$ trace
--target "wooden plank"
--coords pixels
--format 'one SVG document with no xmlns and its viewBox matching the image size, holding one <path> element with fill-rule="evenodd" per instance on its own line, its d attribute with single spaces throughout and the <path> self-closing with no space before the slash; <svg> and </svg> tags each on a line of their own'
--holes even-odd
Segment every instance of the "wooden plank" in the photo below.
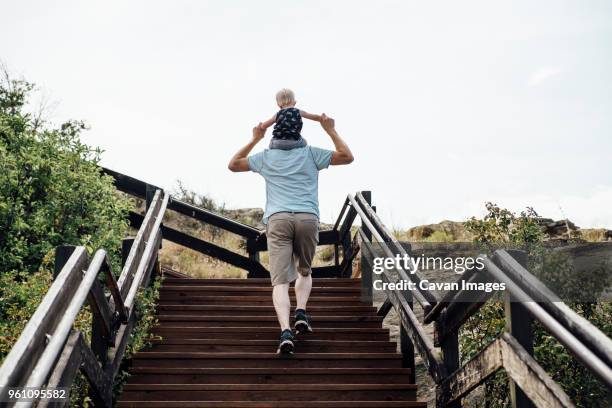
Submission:
<svg viewBox="0 0 612 408">
<path fill-rule="evenodd" d="M 343 216 L 345 212 L 348 207 L 349 202 L 348 199 L 345 199 L 345 200 L 338 216 L 333 228 L 334 231 L 337 231 Z"/>
<path fill-rule="evenodd" d="M 441 315 L 435 323 L 434 340 L 434 345 L 440 345 L 454 330 L 458 328 L 470 317 L 475 314 L 491 295 L 490 294 L 486 295 L 482 294 L 483 301 L 470 303 L 453 303 L 451 308 L 450 308 Z"/>
<path fill-rule="evenodd" d="M 575 336 L 564 326 L 546 311 L 543 306 L 533 300 L 489 258 L 484 257 L 483 262 L 485 266 L 485 270 L 495 279 L 501 282 L 505 283 L 507 292 L 511 293 L 526 309 L 534 318 L 539 321 L 546 330 L 551 334 L 573 354 L 580 361 L 608 387 L 612 389 L 612 367 L 595 354 L 592 350 Z"/>
<path fill-rule="evenodd" d="M 503 365 L 510 378 L 516 383 L 529 399 L 539 407 L 557 407 L 561 408 L 574 407 L 574 405 L 570 399 L 560 386 L 552 380 L 544 370 L 529 354 L 518 342 L 513 336 L 508 333 L 503 333 L 499 342 Z"/>
<path fill-rule="evenodd" d="M 114 378 L 117 374 L 120 368 L 121 363 L 136 319 L 136 313 L 131 313 L 127 322 L 121 325 L 116 335 L 115 346 L 110 348 L 108 352 L 106 361 L 108 362 L 105 367 L 105 371 L 110 378 Z"/>
<path fill-rule="evenodd" d="M 92 317 L 94 321 L 100 324 L 94 323 L 97 327 L 98 330 L 97 335 L 105 338 L 107 342 L 111 340 L 112 326 L 112 314 L 110 307 L 100 283 L 96 280 L 93 283 L 88 296 L 88 301 L 93 315 Z"/>
<path fill-rule="evenodd" d="M 168 205 L 168 209 L 178 212 L 182 214 L 233 233 L 239 235 L 249 238 L 256 238 L 264 232 L 253 227 L 203 209 L 173 198 L 172 197 Z"/>
<path fill-rule="evenodd" d="M 505 292 L 504 296 L 505 330 L 512 335 L 529 355 L 533 355 L 533 318 L 527 311 L 519 301 L 518 303 L 510 293 Z M 513 408 L 535 408 L 535 406 L 526 395 L 516 384 L 511 377 L 509 381 L 510 400 Z M 513 251 L 513 257 L 524 267 L 527 261 L 527 254 L 523 251 Z"/>
<path fill-rule="evenodd" d="M 360 251 L 360 246 L 357 240 L 358 234 L 355 234 L 354 238 L 350 243 L 350 251 L 347 251 L 350 255 L 342 260 L 342 262 L 339 268 L 340 272 L 338 277 L 351 277 L 352 273 L 352 264 L 354 260 Z"/>
<path fill-rule="evenodd" d="M 496 339 L 484 349 L 464 365 L 442 381 L 436 388 L 436 407 L 440 408 L 448 406 L 451 403 L 458 400 L 466 395 L 502 367 L 501 340 Z"/>
<path fill-rule="evenodd" d="M 387 297 L 383 303 L 378 309 L 377 311 L 377 315 L 382 317 L 385 318 L 389 312 L 393 307 L 393 305 L 389 298 Z"/>
<path fill-rule="evenodd" d="M 162 230 L 163 239 L 168 240 L 196 251 L 205 255 L 213 257 L 236 267 L 247 270 L 253 270 L 257 269 L 265 273 L 265 276 L 269 276 L 268 272 L 261 264 L 234 252 L 203 240 L 163 225 Z"/>
<path fill-rule="evenodd" d="M 126 294 L 124 302 L 129 314 L 133 313 L 135 308 L 134 305 L 138 289 L 142 286 L 143 280 L 147 274 L 147 267 L 152 258 L 157 256 L 157 252 L 159 248 L 159 242 L 158 240 L 161 236 L 160 225 L 168 203 L 169 196 L 165 195 L 158 209 L 158 212 L 151 230 L 151 236 L 148 237 L 148 241 L 141 257 L 138 261 L 138 265 L 136 271 L 133 276 L 133 281 Z M 155 197 L 159 196 L 159 190 Z"/>
<path fill-rule="evenodd" d="M 36 388 L 41 387 L 46 381 L 62 351 L 69 336 L 76 317 L 77 317 L 90 293 L 92 286 L 97 279 L 102 263 L 106 256 L 105 250 L 98 250 L 94 255 L 88 268 L 74 293 L 70 294 L 68 306 L 64 309 L 59 322 L 53 331 L 47 332 L 50 336 L 45 346 L 43 351 L 27 381 L 25 386 Z"/>
<path fill-rule="evenodd" d="M 82 334 L 78 331 L 72 330 L 50 377 L 46 386 L 48 388 L 70 388 L 79 370 L 82 359 L 81 352 L 79 348 L 79 340 Z M 52 407 L 54 408 L 67 407 L 70 401 L 64 402 L 45 400 L 41 400 L 37 405 L 38 408 L 45 408 Z"/>
<path fill-rule="evenodd" d="M 109 290 L 111 294 L 110 305 L 111 310 L 117 313 L 117 317 L 119 322 L 127 322 L 127 309 L 125 308 L 119 287 L 107 258 L 106 257 L 104 264 L 103 270 L 106 276 L 106 283 Z M 113 323 L 112 330 L 116 329 L 114 321 Z"/>
<path fill-rule="evenodd" d="M 456 303 L 456 299 L 462 299 L 459 295 L 461 291 L 460 289 L 454 289 L 446 292 L 442 299 L 425 315 L 424 319 L 424 323 L 428 324 L 436 320 L 444 309 L 451 304 Z M 473 282 L 473 277 L 477 271 L 474 267 L 466 271 L 457 282 L 465 281 L 468 282 Z"/>
<path fill-rule="evenodd" d="M 155 222 L 161 202 L 162 191 L 158 190 L 154 198 L 150 208 L 147 212 L 140 227 L 132 245 L 128 256 L 126 260 L 119 278 L 117 282 L 123 299 L 125 299 L 131 285 L 135 271 L 139 263 L 145 249 L 145 242 L 149 239 L 152 227 Z"/>
<path fill-rule="evenodd" d="M 406 333 L 412 342 L 422 358 L 424 364 L 435 382 L 439 382 L 447 375 L 440 354 L 426 334 L 416 316 L 409 306 L 404 294 L 397 290 L 395 291 L 386 291 L 386 293 L 399 315 L 401 323 L 405 329 Z M 381 275 L 384 282 L 391 282 L 386 272 Z"/>
<path fill-rule="evenodd" d="M 373 276 L 372 265 L 370 261 L 374 256 L 370 248 L 371 244 L 367 233 L 360 227 L 359 236 L 361 240 L 366 240 L 366 244 L 361 243 L 360 248 L 361 253 L 360 260 L 360 267 L 361 275 L 360 279 L 361 297 L 361 301 L 366 304 L 371 305 L 373 302 Z M 389 306 L 389 311 L 392 306 L 387 297 L 386 301 Z"/>
<path fill-rule="evenodd" d="M 53 333 L 56 327 L 62 318 L 66 309 L 82 278 L 81 270 L 85 269 L 88 257 L 84 247 L 77 247 L 49 289 L 47 293 L 25 327 L 16 343 L 4 360 L 0 370 L 0 395 L 4 395 L 8 387 L 24 385 L 32 370 L 44 350 L 47 333 Z"/>
<path fill-rule="evenodd" d="M 605 361 L 608 366 L 612 366 L 612 340 L 586 319 L 576 313 L 563 302 L 539 280 L 534 276 L 505 250 L 497 250 L 491 259 L 526 293 L 534 300 L 540 303 L 543 308 L 575 336 L 579 339 L 600 358 Z"/>
<path fill-rule="evenodd" d="M 458 330 L 455 330 L 447 336 L 440 345 L 446 371 L 449 373 L 455 372 L 460 366 L 459 342 L 458 335 Z M 453 408 L 460 408 L 462 405 L 461 398 L 457 398 L 452 402 L 448 403 L 446 407 Z"/>
<path fill-rule="evenodd" d="M 421 279 L 413 263 L 412 259 L 395 237 L 388 231 L 376 213 L 365 202 L 362 196 L 358 192 L 357 197 L 361 198 L 361 204 L 363 208 L 359 205 L 358 201 L 349 195 L 349 199 L 360 217 L 377 242 L 376 245 L 379 245 L 387 257 L 395 258 L 395 254 L 391 248 L 395 246 L 395 251 L 401 255 L 408 257 L 411 266 L 406 271 L 402 268 L 394 268 L 402 280 L 409 280 L 417 284 L 417 289 L 414 293 L 414 297 L 423 308 L 426 314 L 435 305 L 436 301 L 435 297 L 428 291 L 420 289 L 419 284 Z M 383 231 L 382 235 L 379 231 L 379 229 Z"/>
<path fill-rule="evenodd" d="M 378 232 L 376 232 L 371 222 L 366 217 L 361 209 L 356 209 L 360 217 L 365 222 L 367 227 L 372 233 L 377 242 L 374 245 L 374 242 L 370 243 L 365 236 L 362 228 L 359 232 L 362 244 L 364 247 L 369 245 L 369 253 L 374 253 L 372 246 L 375 245 L 380 246 L 386 256 L 391 258 L 395 257 Z M 426 312 L 431 309 L 432 305 L 420 290 L 414 291 L 414 296 L 419 302 Z M 411 274 L 400 268 L 394 268 L 394 271 L 398 274 L 401 279 L 413 281 L 418 283 L 419 279 L 415 274 Z M 349 198 L 355 208 L 357 205 L 353 198 L 349 196 Z M 430 293 L 427 297 L 431 297 Z M 428 291 L 423 293 L 429 293 Z"/>
<path fill-rule="evenodd" d="M 150 184 L 135 178 L 104 167 L 101 167 L 103 173 L 112 177 L 115 179 L 115 187 L 119 190 L 126 193 L 130 194 L 143 199 L 146 197 L 146 188 L 147 184 L 152 186 L 159 190 L 163 190 L 162 188 L 154 186 Z"/>
<path fill-rule="evenodd" d="M 113 377 L 109 376 L 102 368 L 93 352 L 85 342 L 81 335 L 80 335 L 78 348 L 80 349 L 82 362 L 81 366 L 83 374 L 84 374 L 94 392 L 90 394 L 94 397 L 94 405 L 97 406 L 112 407 L 112 395 Z"/>
</svg>

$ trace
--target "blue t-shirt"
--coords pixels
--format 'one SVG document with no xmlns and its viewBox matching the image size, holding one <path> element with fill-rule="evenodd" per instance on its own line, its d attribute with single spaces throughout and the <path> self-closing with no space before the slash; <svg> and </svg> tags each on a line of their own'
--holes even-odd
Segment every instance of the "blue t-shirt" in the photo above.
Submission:
<svg viewBox="0 0 612 408">
<path fill-rule="evenodd" d="M 306 146 L 290 150 L 268 149 L 248 157 L 249 167 L 251 171 L 261 174 L 266 182 L 266 204 L 263 221 L 266 225 L 269 217 L 274 213 L 287 211 L 312 213 L 319 217 L 318 194 L 318 171 L 327 168 L 331 161 L 332 151 L 315 147 Z"/>
</svg>

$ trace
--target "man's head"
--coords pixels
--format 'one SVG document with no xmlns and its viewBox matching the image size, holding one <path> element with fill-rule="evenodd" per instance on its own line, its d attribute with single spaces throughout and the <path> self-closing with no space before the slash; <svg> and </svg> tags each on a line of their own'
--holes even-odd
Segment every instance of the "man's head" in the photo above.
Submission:
<svg viewBox="0 0 612 408">
<path fill-rule="evenodd" d="M 278 91 L 276 95 L 276 99 L 278 106 L 282 109 L 295 106 L 296 102 L 295 100 L 295 96 L 292 90 L 284 88 Z"/>
</svg>

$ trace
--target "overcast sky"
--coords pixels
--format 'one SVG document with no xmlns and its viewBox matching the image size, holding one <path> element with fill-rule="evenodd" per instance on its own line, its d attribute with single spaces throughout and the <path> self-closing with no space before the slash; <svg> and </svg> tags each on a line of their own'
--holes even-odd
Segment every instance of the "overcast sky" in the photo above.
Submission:
<svg viewBox="0 0 612 408">
<path fill-rule="evenodd" d="M 554 219 L 567 217 L 582 227 L 612 227 L 612 1 L 290 1 L 17 1 L 3 3 L 0 30 L 0 58 L 13 74 L 35 82 L 57 107 L 49 114 L 56 123 L 69 118 L 84 119 L 92 128 L 84 135 L 85 142 L 104 148 L 103 165 L 171 189 L 178 178 L 191 188 L 234 207 L 264 207 L 264 181 L 256 174 L 234 174 L 227 170 L 227 161 L 249 139 L 252 126 L 276 112 L 274 93 L 283 86 L 295 90 L 299 108 L 336 117 L 337 128 L 353 150 L 355 162 L 347 167 L 333 167 L 320 173 L 321 221 L 332 222 L 348 192 L 369 189 L 385 222 L 396 228 L 483 215 L 485 200 L 516 210 L 529 206 Z M 305 123 L 303 134 L 310 144 L 332 149 L 332 143 L 316 123 Z"/>
</svg>

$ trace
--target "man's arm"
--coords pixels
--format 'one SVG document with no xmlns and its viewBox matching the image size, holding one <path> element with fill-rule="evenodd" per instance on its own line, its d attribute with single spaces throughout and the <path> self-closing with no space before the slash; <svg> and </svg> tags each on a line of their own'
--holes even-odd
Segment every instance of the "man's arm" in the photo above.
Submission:
<svg viewBox="0 0 612 408">
<path fill-rule="evenodd" d="M 228 165 L 228 169 L 234 172 L 244 172 L 250 170 L 247 156 L 258 142 L 264 138 L 265 132 L 265 128 L 262 127 L 262 122 L 259 125 L 253 128 L 253 133 L 252 140 L 246 145 L 239 150 L 231 159 Z"/>
<path fill-rule="evenodd" d="M 321 122 L 321 120 L 322 116 L 317 114 L 312 114 L 302 110 L 300 110 L 300 115 L 305 118 L 311 120 L 319 122 Z"/>
<path fill-rule="evenodd" d="M 330 164 L 333 165 L 340 165 L 349 164 L 355 160 L 347 144 L 344 142 L 335 129 L 335 122 L 333 118 L 327 117 L 324 112 L 321 116 L 321 125 L 330 137 L 335 147 L 335 151 L 333 152 Z"/>
</svg>

